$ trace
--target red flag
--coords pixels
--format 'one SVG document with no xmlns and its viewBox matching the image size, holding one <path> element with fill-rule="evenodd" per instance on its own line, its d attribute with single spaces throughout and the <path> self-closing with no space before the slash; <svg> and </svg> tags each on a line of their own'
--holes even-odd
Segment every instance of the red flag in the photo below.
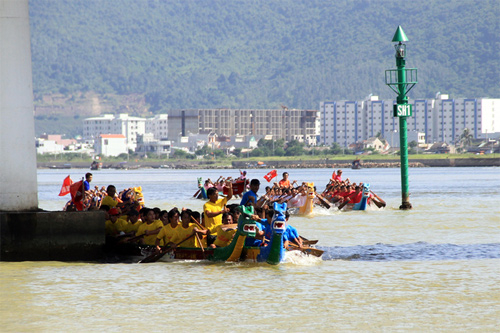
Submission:
<svg viewBox="0 0 500 333">
<path fill-rule="evenodd" d="M 277 170 L 273 170 L 271 171 L 263 177 L 268 181 L 269 183 L 273 178 L 277 177 Z"/>
<path fill-rule="evenodd" d="M 73 182 L 70 177 L 71 176 L 67 176 L 64 180 L 60 191 L 59 196 L 64 196 L 70 193 L 70 187 L 73 183 Z"/>
<path fill-rule="evenodd" d="M 82 211 L 83 209 L 83 180 L 72 184 L 70 187 L 70 191 L 73 203 L 78 211 Z"/>
</svg>

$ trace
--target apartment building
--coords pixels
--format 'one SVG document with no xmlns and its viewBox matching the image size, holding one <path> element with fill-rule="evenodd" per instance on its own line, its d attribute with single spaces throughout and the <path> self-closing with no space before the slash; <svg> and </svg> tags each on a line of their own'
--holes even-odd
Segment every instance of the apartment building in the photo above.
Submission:
<svg viewBox="0 0 500 333">
<path fill-rule="evenodd" d="M 413 107 L 413 115 L 407 118 L 407 128 L 409 133 L 415 133 L 420 142 L 424 136 L 426 143 L 443 142 L 450 144 L 457 144 L 460 136 L 465 128 L 470 129 L 473 134 L 474 138 L 485 138 L 489 135 L 500 136 L 500 99 L 472 98 L 450 99 L 448 95 L 438 93 L 435 99 L 422 99 L 408 100 Z M 399 136 L 399 119 L 393 116 L 393 106 L 397 100 L 379 100 L 377 96 L 370 96 L 365 101 L 328 101 L 320 102 L 320 144 L 330 145 L 335 142 L 340 145 L 346 147 L 350 144 L 373 137 L 380 133 L 385 139 L 391 139 L 384 136 Z"/>
<path fill-rule="evenodd" d="M 137 143 L 137 134 L 145 134 L 146 118 L 132 117 L 127 114 L 120 114 L 117 116 L 110 114 L 105 114 L 99 117 L 87 118 L 83 120 L 83 135 L 85 140 L 94 140 L 94 142 L 103 134 L 120 134 L 124 136 L 127 147 L 129 149 L 135 150 Z"/>
<path fill-rule="evenodd" d="M 326 145 L 331 145 L 335 142 L 346 148 L 351 143 L 366 139 L 367 134 L 365 101 L 345 101 L 323 102 L 320 103 L 320 143 Z"/>
<path fill-rule="evenodd" d="M 149 133 L 153 134 L 153 139 L 159 140 L 168 138 L 168 114 L 160 114 L 150 118 L 146 119 L 145 133 Z"/>
<path fill-rule="evenodd" d="M 176 137 L 188 136 L 190 134 L 196 134 L 202 132 L 213 132 L 220 136 L 231 136 L 242 135 L 263 136 L 270 135 L 275 139 L 283 138 L 286 142 L 296 139 L 316 142 L 316 138 L 318 134 L 319 122 L 317 110 L 303 110 L 289 109 L 285 107 L 281 109 L 203 109 L 173 110 L 169 112 L 169 133 L 176 133 L 170 138 L 174 141 Z"/>
<path fill-rule="evenodd" d="M 442 94 L 437 96 L 436 102 L 434 124 L 435 122 L 435 129 L 433 135 L 433 142 L 446 142 L 451 144 L 455 144 L 459 142 L 460 136 L 465 128 L 469 129 L 475 138 L 486 138 L 500 132 L 500 99 L 480 98 L 482 99 L 472 98 L 468 99 L 464 98 L 451 98 L 447 95 Z"/>
</svg>

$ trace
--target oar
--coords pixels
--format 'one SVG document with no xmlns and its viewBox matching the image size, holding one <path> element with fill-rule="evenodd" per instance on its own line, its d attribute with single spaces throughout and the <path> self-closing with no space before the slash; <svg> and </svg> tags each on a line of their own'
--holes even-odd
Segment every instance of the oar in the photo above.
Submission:
<svg viewBox="0 0 500 333">
<path fill-rule="evenodd" d="M 299 235 L 300 239 L 302 240 L 303 244 L 310 245 L 312 245 L 317 244 L 318 240 L 310 240 L 304 237 Z"/>
<path fill-rule="evenodd" d="M 237 223 L 232 223 L 234 224 L 223 224 L 221 228 L 224 231 L 235 229 L 239 228 Z"/>
<path fill-rule="evenodd" d="M 192 216 L 190 216 L 192 223 L 194 223 L 203 230 L 207 230 L 207 228 L 203 226 Z"/>
<path fill-rule="evenodd" d="M 295 244 L 290 242 L 289 245 L 290 246 L 295 249 L 302 251 L 304 253 L 313 255 L 317 257 L 321 257 L 324 252 L 325 251 L 309 247 L 299 247 L 299 246 Z"/>
<path fill-rule="evenodd" d="M 193 233 L 181 241 L 168 248 L 163 249 L 158 253 L 154 253 L 147 257 L 142 259 L 139 263 L 150 263 L 158 261 L 161 258 L 167 253 L 173 250 L 179 245 L 185 241 L 189 239 L 195 235 L 195 233 Z"/>
<path fill-rule="evenodd" d="M 381 201 L 379 202 L 378 202 L 375 200 L 373 200 L 373 201 L 378 208 L 381 208 L 386 206 L 386 202 L 382 199 L 376 194 L 372 191 L 370 189 L 370 193 L 371 193 L 379 200 Z"/>
<path fill-rule="evenodd" d="M 203 259 L 206 259 L 205 254 L 205 248 L 204 250 L 203 245 L 199 236 L 195 231 L 195 236 L 197 240 L 200 245 L 200 247 L 202 251 Z"/>
<path fill-rule="evenodd" d="M 343 203 L 338 206 L 339 211 L 340 210 L 350 202 L 350 200 L 346 200 L 346 198 Z"/>
<path fill-rule="evenodd" d="M 193 197 L 197 197 L 201 190 L 201 187 L 200 187 L 197 192 L 193 195 Z"/>
<path fill-rule="evenodd" d="M 140 234 L 142 235 L 135 236 L 130 238 L 125 241 L 127 242 L 134 242 L 140 239 L 146 235 L 144 234 Z"/>
<path fill-rule="evenodd" d="M 330 209 L 331 207 L 330 203 L 324 198 L 321 196 L 323 195 L 321 195 L 316 192 L 315 191 L 316 196 L 319 200 L 320 202 L 325 208 Z"/>
</svg>

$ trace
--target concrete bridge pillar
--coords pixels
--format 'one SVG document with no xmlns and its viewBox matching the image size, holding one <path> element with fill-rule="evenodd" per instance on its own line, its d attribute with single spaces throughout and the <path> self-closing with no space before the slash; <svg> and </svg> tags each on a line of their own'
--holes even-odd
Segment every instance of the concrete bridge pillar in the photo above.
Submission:
<svg viewBox="0 0 500 333">
<path fill-rule="evenodd" d="M 28 0 L 0 0 L 0 211 L 29 211 L 38 209 L 36 161 L 32 75 L 29 15 Z"/>
</svg>

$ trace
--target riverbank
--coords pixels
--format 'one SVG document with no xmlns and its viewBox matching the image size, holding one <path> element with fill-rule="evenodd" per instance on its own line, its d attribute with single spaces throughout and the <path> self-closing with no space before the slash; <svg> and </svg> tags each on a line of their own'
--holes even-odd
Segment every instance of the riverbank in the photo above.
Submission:
<svg viewBox="0 0 500 333">
<path fill-rule="evenodd" d="M 118 169 L 160 168 L 171 169 L 250 169 L 257 168 L 274 169 L 278 168 L 282 169 L 305 168 L 350 168 L 355 157 L 351 159 L 332 159 L 328 158 L 322 159 L 299 159 L 291 160 L 285 159 L 263 159 L 258 162 L 245 160 L 235 161 L 177 161 L 173 160 L 159 161 L 148 161 L 146 160 L 108 163 L 103 163 L 103 168 Z M 426 167 L 500 167 L 500 157 L 489 157 L 455 158 L 447 155 L 447 158 L 409 158 L 409 167 L 413 168 Z M 39 169 L 69 169 L 73 168 L 82 169 L 90 169 L 90 163 L 85 161 L 79 161 L 75 162 L 40 162 L 36 164 Z M 381 159 L 361 158 L 361 168 L 396 168 L 400 167 L 400 163 L 399 159 Z"/>
</svg>

